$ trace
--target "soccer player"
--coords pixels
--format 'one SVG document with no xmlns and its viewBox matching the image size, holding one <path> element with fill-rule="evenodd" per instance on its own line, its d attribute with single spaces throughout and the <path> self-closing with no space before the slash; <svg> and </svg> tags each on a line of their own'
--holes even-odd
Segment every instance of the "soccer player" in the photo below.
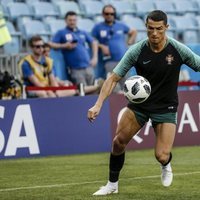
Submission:
<svg viewBox="0 0 200 200">
<path fill-rule="evenodd" d="M 94 106 L 88 110 L 88 118 L 92 123 L 98 115 L 105 99 L 110 95 L 117 82 L 125 75 L 132 66 L 135 66 L 138 75 L 145 77 L 151 83 L 152 91 L 150 97 L 144 102 L 140 104 L 135 104 L 129 103 L 126 110 L 121 119 L 118 125 L 112 145 L 112 150 L 110 155 L 109 174 L 109 179 L 106 185 L 102 187 L 92 195 L 107 195 L 113 193 L 118 193 L 118 183 L 119 175 L 124 163 L 125 157 L 125 147 L 131 139 L 144 125 L 150 118 L 156 135 L 155 152 L 155 157 L 161 165 L 161 181 L 163 186 L 167 187 L 171 185 L 173 178 L 172 168 L 170 162 L 172 158 L 172 154 L 171 151 L 175 136 L 177 117 L 178 97 L 177 90 L 180 68 L 182 64 L 186 64 L 196 71 L 200 71 L 200 57 L 192 52 L 189 48 L 174 39 L 170 38 L 166 36 L 166 30 L 168 29 L 167 16 L 163 11 L 156 10 L 149 13 L 146 19 L 147 34 L 148 38 L 141 41 L 131 46 L 125 54 L 117 66 L 113 70 L 112 75 L 105 81 L 98 98 Z"/>
</svg>

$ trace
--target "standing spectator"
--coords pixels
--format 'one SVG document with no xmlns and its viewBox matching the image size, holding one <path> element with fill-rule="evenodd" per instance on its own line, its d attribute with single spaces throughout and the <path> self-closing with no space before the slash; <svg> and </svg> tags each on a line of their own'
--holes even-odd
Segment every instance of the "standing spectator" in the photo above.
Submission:
<svg viewBox="0 0 200 200">
<path fill-rule="evenodd" d="M 19 64 L 22 71 L 24 81 L 25 85 L 30 86 L 44 87 L 51 86 L 58 86 L 58 84 L 54 75 L 52 72 L 53 64 L 53 60 L 48 57 L 44 56 L 44 42 L 40 36 L 36 35 L 30 39 L 29 44 L 32 51 L 32 53 L 26 56 L 21 60 Z M 57 92 L 46 90 L 48 91 L 42 90 L 38 91 L 27 92 L 29 96 L 46 97 L 57 97 L 72 96 L 79 93 L 75 90 L 69 90 L 55 91 Z"/>
<path fill-rule="evenodd" d="M 77 84 L 83 83 L 85 85 L 92 85 L 94 82 L 94 67 L 96 66 L 97 62 L 97 56 L 98 46 L 96 41 L 86 32 L 77 28 L 77 15 L 74 11 L 70 11 L 68 12 L 67 12 L 65 17 L 66 27 L 63 29 L 58 31 L 53 38 L 52 42 L 49 42 L 50 46 L 55 49 L 62 49 L 62 51 L 65 61 L 67 67 L 69 67 L 72 80 Z M 87 47 L 87 43 L 88 43 L 92 50 L 92 59 L 90 59 L 90 55 L 89 50 Z"/>
<path fill-rule="evenodd" d="M 99 44 L 99 62 L 100 66 L 103 62 L 103 67 L 105 68 L 106 74 L 110 73 L 113 69 L 118 63 L 126 51 L 127 50 L 127 46 L 133 44 L 135 40 L 137 32 L 135 29 L 131 29 L 126 25 L 116 20 L 116 9 L 111 5 L 106 5 L 102 10 L 102 14 L 105 22 L 101 22 L 95 25 L 92 31 L 92 35 L 98 40 Z M 128 39 L 126 43 L 126 36 L 128 33 Z M 102 69 L 98 69 L 101 71 L 100 73 L 102 74 Z"/>
</svg>

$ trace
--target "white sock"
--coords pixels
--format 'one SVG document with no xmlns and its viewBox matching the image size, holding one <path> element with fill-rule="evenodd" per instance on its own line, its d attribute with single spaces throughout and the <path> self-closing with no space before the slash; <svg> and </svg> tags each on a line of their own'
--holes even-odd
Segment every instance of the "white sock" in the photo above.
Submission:
<svg viewBox="0 0 200 200">
<path fill-rule="evenodd" d="M 115 188 L 118 187 L 118 181 L 116 182 L 112 182 L 108 181 L 107 185 L 108 185 Z"/>
</svg>

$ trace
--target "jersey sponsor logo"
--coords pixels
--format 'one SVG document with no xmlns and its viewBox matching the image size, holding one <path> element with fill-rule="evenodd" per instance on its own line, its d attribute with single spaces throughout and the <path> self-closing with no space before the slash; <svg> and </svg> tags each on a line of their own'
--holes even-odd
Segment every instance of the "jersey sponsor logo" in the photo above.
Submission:
<svg viewBox="0 0 200 200">
<path fill-rule="evenodd" d="M 100 33 L 100 35 L 102 38 L 107 36 L 107 31 L 105 30 L 101 30 Z"/>
<path fill-rule="evenodd" d="M 169 106 L 168 108 L 169 110 L 173 110 L 174 108 L 174 106 Z"/>
<path fill-rule="evenodd" d="M 170 54 L 169 53 L 166 57 L 167 64 L 170 65 L 172 64 L 172 61 L 174 61 L 174 57 Z"/>
<path fill-rule="evenodd" d="M 151 60 L 147 60 L 149 61 L 143 61 L 144 66 L 146 64 L 147 64 L 151 62 Z"/>
<path fill-rule="evenodd" d="M 74 39 L 73 38 L 72 34 L 66 34 L 65 37 L 68 42 L 70 42 Z"/>
</svg>

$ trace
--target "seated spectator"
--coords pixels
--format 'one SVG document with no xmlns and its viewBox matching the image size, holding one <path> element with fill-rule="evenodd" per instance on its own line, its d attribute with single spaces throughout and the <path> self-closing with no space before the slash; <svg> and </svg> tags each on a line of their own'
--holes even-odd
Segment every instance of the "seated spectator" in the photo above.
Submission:
<svg viewBox="0 0 200 200">
<path fill-rule="evenodd" d="M 43 55 L 44 53 L 44 42 L 40 36 L 36 35 L 30 39 L 29 43 L 32 53 L 24 57 L 20 63 L 20 66 L 22 70 L 24 82 L 25 85 L 30 86 L 46 87 L 49 86 L 59 86 L 59 85 L 52 71 L 53 65 L 53 60 L 50 58 Z M 72 96 L 78 94 L 77 90 L 60 90 L 53 92 L 55 91 L 44 90 L 40 90 L 38 91 L 32 91 L 28 92 L 28 96 L 32 96 L 31 95 L 39 97 L 59 97 Z"/>
</svg>

